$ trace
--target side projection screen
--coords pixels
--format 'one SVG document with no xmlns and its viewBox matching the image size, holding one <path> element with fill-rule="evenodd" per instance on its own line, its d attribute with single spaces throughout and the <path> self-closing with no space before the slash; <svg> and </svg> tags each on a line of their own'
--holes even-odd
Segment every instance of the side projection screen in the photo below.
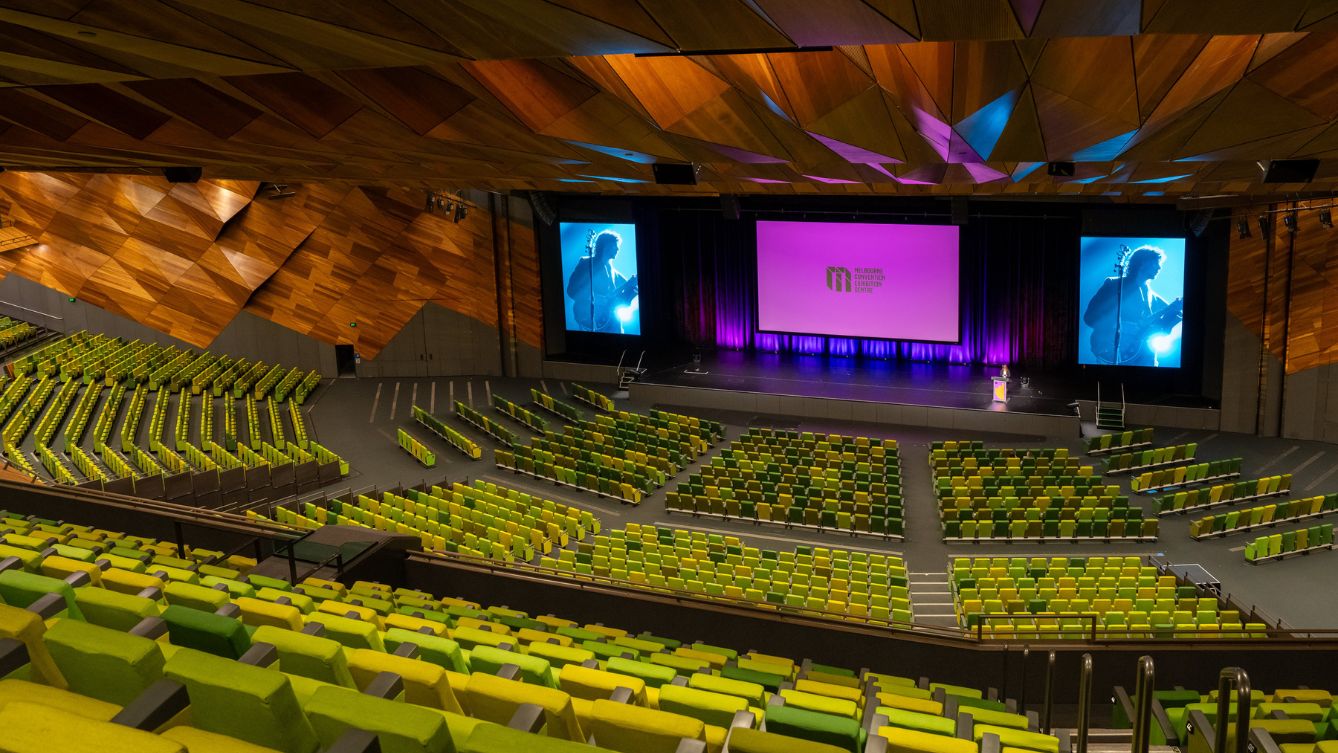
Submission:
<svg viewBox="0 0 1338 753">
<path fill-rule="evenodd" d="M 1184 238 L 1162 237 L 1105 237 L 1083 236 L 1080 245 L 1079 326 L 1078 360 L 1080 364 L 1176 368 L 1181 365 L 1183 304 L 1186 242 Z"/>
<path fill-rule="evenodd" d="M 765 332 L 954 343 L 959 342 L 959 227 L 947 225 L 926 225 L 779 221 L 757 221 L 758 329 Z"/>
</svg>

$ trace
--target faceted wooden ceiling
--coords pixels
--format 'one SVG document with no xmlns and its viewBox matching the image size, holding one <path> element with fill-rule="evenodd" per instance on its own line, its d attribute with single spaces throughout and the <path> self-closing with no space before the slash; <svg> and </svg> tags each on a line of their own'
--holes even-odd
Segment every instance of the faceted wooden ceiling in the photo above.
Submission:
<svg viewBox="0 0 1338 753">
<path fill-rule="evenodd" d="M 456 0 L 448 3 L 203 0 L 27 0 L 0 9 L 8 49 L 0 55 L 0 164 L 17 170 L 148 170 L 171 165 L 201 165 L 215 179 L 305 181 L 340 180 L 399 187 L 572 190 L 607 192 L 1101 194 L 1141 197 L 1299 190 L 1298 185 L 1261 186 L 1257 159 L 1320 157 L 1319 190 L 1338 180 L 1338 0 Z M 655 161 L 691 161 L 703 166 L 697 187 L 669 189 L 649 182 Z M 1073 178 L 1050 178 L 1041 167 L 1050 159 L 1079 162 Z M 633 53 L 765 48 L 768 52 L 637 57 Z"/>
</svg>

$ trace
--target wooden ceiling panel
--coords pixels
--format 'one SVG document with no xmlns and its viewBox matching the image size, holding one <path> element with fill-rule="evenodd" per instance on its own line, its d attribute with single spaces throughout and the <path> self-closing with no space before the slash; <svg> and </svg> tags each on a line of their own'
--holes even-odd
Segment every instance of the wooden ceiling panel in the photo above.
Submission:
<svg viewBox="0 0 1338 753">
<path fill-rule="evenodd" d="M 647 10 L 672 41 L 671 48 L 683 51 L 794 47 L 796 42 L 789 38 L 767 18 L 755 12 L 747 0 L 638 0 L 638 4 Z"/>
<path fill-rule="evenodd" d="M 771 21 L 795 43 L 804 46 L 882 43 L 897 44 L 915 41 L 916 36 L 862 0 L 827 0 L 817 3 L 806 0 L 756 0 L 757 4 Z"/>
</svg>

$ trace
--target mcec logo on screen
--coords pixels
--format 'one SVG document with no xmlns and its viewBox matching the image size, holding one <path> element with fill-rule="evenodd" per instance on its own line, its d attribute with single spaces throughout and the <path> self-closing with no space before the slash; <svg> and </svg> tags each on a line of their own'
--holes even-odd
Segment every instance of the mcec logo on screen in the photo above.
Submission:
<svg viewBox="0 0 1338 753">
<path fill-rule="evenodd" d="M 826 270 L 826 287 L 834 292 L 843 293 L 870 293 L 882 286 L 884 279 L 884 272 L 882 268 L 868 267 L 860 267 L 852 269 L 841 266 L 829 266 Z"/>
</svg>

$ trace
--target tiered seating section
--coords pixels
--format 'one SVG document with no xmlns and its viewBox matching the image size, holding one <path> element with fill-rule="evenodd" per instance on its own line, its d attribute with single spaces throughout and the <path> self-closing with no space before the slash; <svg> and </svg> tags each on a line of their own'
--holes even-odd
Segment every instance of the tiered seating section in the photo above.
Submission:
<svg viewBox="0 0 1338 753">
<path fill-rule="evenodd" d="M 447 488 L 435 485 L 426 490 L 408 489 L 402 495 L 384 491 L 379 499 L 357 494 L 352 501 L 331 500 L 322 505 L 305 503 L 300 513 L 284 507 L 274 508 L 277 522 L 311 530 L 325 524 L 355 525 L 418 536 L 426 550 L 445 551 L 509 561 L 524 561 L 599 532 L 601 528 L 600 520 L 587 511 L 476 479 L 472 486 L 457 483 Z"/>
<path fill-rule="evenodd" d="M 638 504 L 645 495 L 664 485 L 669 477 L 703 454 L 724 437 L 724 425 L 690 416 L 653 410 L 648 415 L 624 411 L 595 415 L 593 420 L 569 423 L 560 433 L 547 431 L 528 446 L 515 446 L 508 450 L 495 450 L 495 460 L 499 467 L 587 490 L 631 504 Z"/>
<path fill-rule="evenodd" d="M 1328 515 L 1338 511 L 1338 493 L 1291 500 L 1239 510 L 1221 512 L 1191 521 L 1189 531 L 1191 538 L 1206 539 L 1282 524 L 1292 523 Z"/>
<path fill-rule="evenodd" d="M 7 350 L 37 337 L 41 332 L 39 328 L 29 323 L 0 316 L 0 350 Z"/>
<path fill-rule="evenodd" d="M 1095 436 L 1087 439 L 1087 454 L 1092 455 L 1098 455 L 1114 453 L 1124 453 L 1132 450 L 1150 446 L 1153 440 L 1153 428 L 1141 428 Z"/>
<path fill-rule="evenodd" d="M 1292 477 L 1290 473 L 1281 475 L 1193 489 L 1166 494 L 1158 498 L 1158 515 L 1165 515 L 1195 511 L 1275 496 L 1284 496 L 1290 493 Z"/>
<path fill-rule="evenodd" d="M 1104 473 L 1108 475 L 1134 473 L 1194 462 L 1197 449 L 1197 443 L 1186 444 L 1147 449 L 1110 455 L 1105 460 Z"/>
<path fill-rule="evenodd" d="M 1237 457 L 1206 462 L 1185 466 L 1148 471 L 1141 473 L 1130 480 L 1130 489 L 1137 493 L 1152 494 L 1170 491 L 1180 488 L 1237 478 L 1241 475 L 1242 458 Z"/>
<path fill-rule="evenodd" d="M 1244 555 L 1247 562 L 1256 563 L 1275 560 L 1298 554 L 1306 554 L 1313 551 L 1333 549 L 1334 543 L 1334 524 L 1324 524 L 1301 529 L 1260 537 L 1245 546 Z"/>
<path fill-rule="evenodd" d="M 195 471 L 201 472 L 323 458 L 347 467 L 334 453 L 311 440 L 298 407 L 319 383 L 319 373 L 189 350 L 81 332 L 58 339 L 13 361 L 8 368 L 13 377 L 0 382 L 0 420 L 7 420 L 3 432 L 4 451 L 13 464 L 32 470 L 23 446 L 33 426 L 33 450 L 50 478 L 60 483 Z M 248 432 L 244 439 L 237 428 L 235 401 L 245 401 Z M 221 433 L 214 423 L 216 398 L 224 402 L 224 420 Z M 255 402 L 265 401 L 269 431 L 263 430 Z M 82 446 L 96 407 L 91 446 Z M 143 415 L 151 393 L 155 396 L 147 423 Z M 119 452 L 108 445 L 114 432 L 120 437 Z M 248 445 L 253 453 L 234 456 L 239 445 Z M 146 422 L 149 430 L 146 439 L 140 431 Z M 291 440 L 285 425 L 292 423 Z"/>
<path fill-rule="evenodd" d="M 482 458 L 482 448 L 471 439 L 438 419 L 430 413 L 416 405 L 412 405 L 412 415 L 414 420 L 444 440 L 453 447 L 471 459 L 478 460 Z"/>
<path fill-rule="evenodd" d="M 1221 608 L 1216 598 L 1201 596 L 1193 586 L 1180 585 L 1174 576 L 1161 574 L 1157 568 L 1136 557 L 1096 557 L 1080 558 L 1008 557 L 954 558 L 950 571 L 950 584 L 960 625 L 979 631 L 982 639 L 1029 639 L 1134 638 L 1197 638 L 1262 636 L 1267 628 L 1263 623 L 1242 623 L 1240 612 Z"/>
<path fill-rule="evenodd" d="M 569 391 L 573 398 L 590 406 L 600 411 L 612 412 L 616 410 L 615 402 L 605 394 L 576 383 L 568 383 Z"/>
<path fill-rule="evenodd" d="M 7 744 L 22 750 L 86 750 L 90 740 L 104 753 L 209 753 L 215 751 L 308 753 L 333 747 L 352 728 L 375 734 L 382 750 L 421 753 L 578 753 L 698 750 L 743 753 L 859 753 L 867 748 L 929 753 L 970 749 L 988 735 L 1022 753 L 1057 753 L 1058 739 L 1037 732 L 1035 717 L 1011 713 L 1012 703 L 993 700 L 977 689 L 842 667 L 595 624 L 361 581 L 348 585 L 310 577 L 299 586 L 194 560 L 160 566 L 151 558 L 145 572 L 93 565 L 66 573 L 58 554 L 32 548 L 26 560 L 0 564 L 0 635 L 28 666 L 19 679 L 0 680 L 0 719 Z M 165 547 L 161 543 L 47 521 L 2 519 L 6 527 L 38 534 L 119 562 L 111 547 L 137 552 Z M 211 566 L 228 572 L 227 577 L 203 574 Z"/>
<path fill-rule="evenodd" d="M 665 496 L 668 510 L 701 516 L 759 521 L 796 527 L 856 533 L 899 539 L 904 530 L 899 461 L 896 440 L 755 428 L 723 449 L 712 461 Z"/>
<path fill-rule="evenodd" d="M 498 422 L 463 403 L 457 400 L 454 404 L 454 413 L 459 419 L 494 438 L 506 447 L 520 446 L 520 438 L 512 431 Z"/>
<path fill-rule="evenodd" d="M 492 394 L 492 405 L 496 410 L 518 422 L 535 432 L 542 433 L 548 430 L 548 423 L 542 416 L 496 394 Z"/>
<path fill-rule="evenodd" d="M 1156 540 L 1159 522 L 1154 518 L 1144 519 L 1142 510 L 1120 494 L 1119 486 L 1103 484 L 1091 466 L 1082 465 L 1063 448 L 986 449 L 980 441 L 945 441 L 932 443 L 929 460 L 938 500 L 945 540 L 1007 539 L 1012 540 L 1106 540 L 1117 539 Z"/>
<path fill-rule="evenodd" d="M 746 547 L 737 537 L 628 523 L 625 529 L 613 530 L 577 547 L 576 551 L 562 550 L 540 559 L 540 565 L 581 578 L 606 577 L 647 589 L 750 602 L 775 608 L 819 612 L 828 617 L 874 623 L 906 623 L 912 619 L 904 560 L 898 556 L 798 546 L 792 553 Z"/>
</svg>

